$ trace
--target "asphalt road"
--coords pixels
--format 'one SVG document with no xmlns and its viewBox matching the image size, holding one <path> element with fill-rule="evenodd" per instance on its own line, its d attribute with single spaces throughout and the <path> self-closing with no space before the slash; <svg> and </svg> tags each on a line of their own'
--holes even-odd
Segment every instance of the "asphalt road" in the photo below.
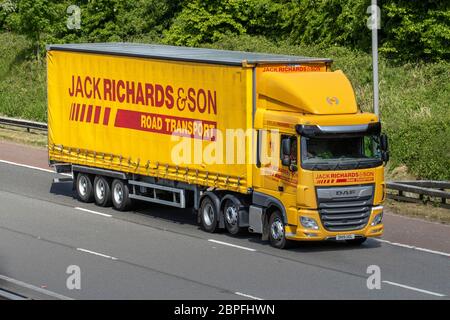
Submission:
<svg viewBox="0 0 450 320">
<path fill-rule="evenodd" d="M 370 239 L 362 247 L 353 247 L 340 243 L 300 243 L 291 250 L 275 250 L 256 235 L 249 234 L 236 238 L 225 233 L 211 234 L 199 230 L 192 212 L 157 205 L 141 204 L 134 212 L 123 213 L 89 204 L 82 204 L 75 199 L 70 183 L 51 184 L 54 173 L 0 161 L 0 284 L 16 282 L 46 293 L 52 298 L 97 299 L 374 299 L 448 299 L 450 295 L 450 264 L 448 247 L 420 247 L 421 242 L 398 243 L 403 239 L 385 237 L 391 243 Z M 0 143 L 0 159 L 44 168 L 42 150 Z M 417 224 L 418 238 L 426 237 L 423 244 L 433 244 L 432 236 L 446 240 L 450 238 L 450 227 L 409 219 L 404 222 L 397 217 L 391 217 L 394 224 L 407 224 L 411 229 Z M 81 289 L 69 290 L 66 285 L 69 275 L 65 272 L 71 264 L 80 267 Z M 379 266 L 381 273 L 381 288 L 369 290 L 367 286 L 367 268 L 371 265 Z M 20 151 L 10 153 L 15 148 Z M 386 227 L 390 227 L 388 217 Z"/>
</svg>

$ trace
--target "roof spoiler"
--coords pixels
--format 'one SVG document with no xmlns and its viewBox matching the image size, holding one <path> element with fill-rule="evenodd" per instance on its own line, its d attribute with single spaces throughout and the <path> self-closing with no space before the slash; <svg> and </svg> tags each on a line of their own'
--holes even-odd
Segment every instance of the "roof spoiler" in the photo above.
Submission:
<svg viewBox="0 0 450 320">
<path fill-rule="evenodd" d="M 331 126 L 307 125 L 296 125 L 296 130 L 298 134 L 307 137 L 319 137 L 332 135 L 347 136 L 375 135 L 379 135 L 381 132 L 381 125 L 380 121 L 375 123 L 364 124 L 358 125 L 353 125 Z"/>
</svg>

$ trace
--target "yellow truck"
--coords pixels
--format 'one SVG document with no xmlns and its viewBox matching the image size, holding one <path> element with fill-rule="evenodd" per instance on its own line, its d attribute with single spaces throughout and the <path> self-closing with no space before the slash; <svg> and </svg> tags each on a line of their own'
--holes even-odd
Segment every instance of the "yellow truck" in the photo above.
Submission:
<svg viewBox="0 0 450 320">
<path fill-rule="evenodd" d="M 375 114 L 363 112 L 358 108 L 352 86 L 342 71 L 332 71 L 330 59 L 144 44 L 118 43 L 48 45 L 47 50 L 48 112 L 48 147 L 49 163 L 59 172 L 72 172 L 75 191 L 80 201 L 93 202 L 100 206 L 112 206 L 119 211 L 129 210 L 135 200 L 147 201 L 182 208 L 193 208 L 204 231 L 211 232 L 223 228 L 232 234 L 248 231 L 260 234 L 275 247 L 284 248 L 295 240 L 340 240 L 359 245 L 369 237 L 381 236 L 383 231 L 382 217 L 385 194 L 384 166 L 389 156 L 386 136 L 381 133 L 380 121 Z"/>
</svg>

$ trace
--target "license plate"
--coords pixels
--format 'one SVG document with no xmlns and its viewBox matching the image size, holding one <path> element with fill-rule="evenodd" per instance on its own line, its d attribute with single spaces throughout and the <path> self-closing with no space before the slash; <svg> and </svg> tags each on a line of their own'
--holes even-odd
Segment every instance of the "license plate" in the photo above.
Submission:
<svg viewBox="0 0 450 320">
<path fill-rule="evenodd" d="M 351 240 L 355 239 L 355 235 L 353 234 L 349 234 L 345 235 L 338 235 L 336 236 L 336 240 L 340 241 L 347 240 Z"/>
</svg>

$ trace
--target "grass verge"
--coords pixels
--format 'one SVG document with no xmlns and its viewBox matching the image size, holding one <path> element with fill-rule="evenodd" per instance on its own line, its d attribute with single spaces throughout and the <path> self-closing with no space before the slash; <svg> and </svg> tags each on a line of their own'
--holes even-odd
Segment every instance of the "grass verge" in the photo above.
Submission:
<svg viewBox="0 0 450 320">
<path fill-rule="evenodd" d="M 420 204 L 401 202 L 395 201 L 397 200 L 387 199 L 384 204 L 384 205 L 388 212 L 404 216 L 422 219 L 427 221 L 436 222 L 444 224 L 450 224 L 450 210 L 444 208 L 438 207 L 430 203 L 424 204 Z"/>
<path fill-rule="evenodd" d="M 43 132 L 31 130 L 29 133 L 25 128 L 19 128 L 0 125 L 0 140 L 5 140 L 23 144 L 35 146 L 45 148 L 47 145 L 47 133 Z"/>
</svg>

